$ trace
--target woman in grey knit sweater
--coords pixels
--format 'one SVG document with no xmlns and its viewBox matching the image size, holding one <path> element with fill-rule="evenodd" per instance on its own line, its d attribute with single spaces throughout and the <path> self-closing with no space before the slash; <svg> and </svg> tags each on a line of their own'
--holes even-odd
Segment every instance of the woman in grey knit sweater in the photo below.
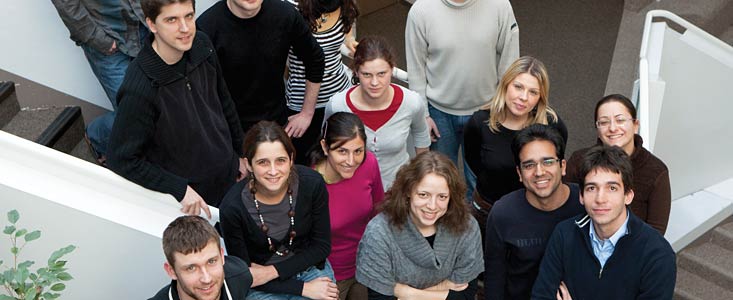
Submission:
<svg viewBox="0 0 733 300">
<path fill-rule="evenodd" d="M 436 152 L 426 152 L 418 155 L 407 165 L 400 168 L 393 185 L 384 202 L 383 211 L 370 221 L 358 247 L 356 280 L 369 288 L 369 299 L 473 299 L 476 291 L 476 278 L 483 270 L 483 258 L 478 224 L 470 215 L 464 198 L 466 187 L 455 166 L 449 158 Z"/>
</svg>

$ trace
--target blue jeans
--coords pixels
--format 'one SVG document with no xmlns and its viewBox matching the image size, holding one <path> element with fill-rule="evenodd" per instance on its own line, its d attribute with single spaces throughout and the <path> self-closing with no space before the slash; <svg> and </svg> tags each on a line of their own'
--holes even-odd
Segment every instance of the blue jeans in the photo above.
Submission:
<svg viewBox="0 0 733 300">
<path fill-rule="evenodd" d="M 107 55 L 87 45 L 81 46 L 93 72 L 97 78 L 111 103 L 113 110 L 102 115 L 91 121 L 87 127 L 87 135 L 98 157 L 106 155 L 109 138 L 116 114 L 115 113 L 118 104 L 116 99 L 118 91 L 122 83 L 129 63 L 135 58 L 119 51 L 109 55 Z M 140 24 L 139 30 L 141 44 L 149 33 L 147 27 Z"/>
<path fill-rule="evenodd" d="M 83 50 L 93 72 L 102 86 L 113 107 L 113 111 L 104 114 L 91 121 L 87 127 L 87 135 L 96 153 L 97 157 L 106 155 L 109 138 L 115 117 L 115 111 L 117 107 L 116 94 L 123 80 L 128 66 L 133 57 L 118 51 L 111 55 L 107 55 L 96 50 L 86 45 L 81 45 Z"/>
<path fill-rule="evenodd" d="M 476 177 L 473 173 L 465 160 L 464 137 L 464 129 L 465 125 L 471 117 L 470 115 L 464 116 L 453 115 L 439 110 L 428 104 L 429 113 L 436 125 L 440 133 L 441 137 L 435 142 L 431 144 L 431 150 L 440 152 L 448 156 L 457 166 L 458 160 L 459 146 L 463 159 L 463 167 L 465 180 L 467 187 L 466 201 L 471 202 L 473 192 L 476 182 Z"/>
<path fill-rule="evenodd" d="M 294 276 L 295 279 L 305 282 L 311 281 L 320 277 L 329 277 L 335 284 L 336 282 L 333 270 L 329 262 L 326 260 L 323 271 L 313 266 L 310 267 L 304 271 L 299 273 Z M 308 300 L 308 298 L 299 295 L 279 294 L 272 294 L 250 289 L 246 297 L 246 300 Z"/>
</svg>

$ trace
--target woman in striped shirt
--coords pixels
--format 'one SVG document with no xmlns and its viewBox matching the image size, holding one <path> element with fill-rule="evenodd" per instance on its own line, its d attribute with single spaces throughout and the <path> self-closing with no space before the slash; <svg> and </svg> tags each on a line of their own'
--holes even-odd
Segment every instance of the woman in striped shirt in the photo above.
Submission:
<svg viewBox="0 0 733 300">
<path fill-rule="evenodd" d="M 310 26 L 313 35 L 322 48 L 325 56 L 325 67 L 323 79 L 317 99 L 316 108 L 309 127 L 302 137 L 293 139 L 296 150 L 296 163 L 306 164 L 306 153 L 318 140 L 320 133 L 320 126 L 323 121 L 325 106 L 332 95 L 350 87 L 349 78 L 347 68 L 342 62 L 340 50 L 341 44 L 345 44 L 352 52 L 356 46 L 356 42 L 351 32 L 358 13 L 355 3 L 351 0 L 285 0 L 297 7 Z M 287 104 L 290 116 L 299 113 L 302 109 L 305 93 L 305 69 L 302 61 L 293 53 L 292 47 L 289 54 L 288 67 L 289 75 L 286 86 L 286 92 Z"/>
</svg>

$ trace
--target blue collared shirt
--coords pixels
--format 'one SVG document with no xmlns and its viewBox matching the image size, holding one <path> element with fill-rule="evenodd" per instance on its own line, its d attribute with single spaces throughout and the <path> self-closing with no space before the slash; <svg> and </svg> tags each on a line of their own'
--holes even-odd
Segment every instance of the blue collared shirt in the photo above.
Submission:
<svg viewBox="0 0 733 300">
<path fill-rule="evenodd" d="M 601 240 L 595 233 L 595 231 L 592 220 L 590 222 L 590 228 L 589 232 L 591 240 L 591 244 L 593 249 L 594 254 L 598 259 L 602 269 L 608 259 L 613 253 L 618 242 L 620 238 L 628 233 L 628 229 L 629 213 L 627 209 L 627 217 L 625 221 L 621 227 L 609 238 L 605 240 Z"/>
</svg>

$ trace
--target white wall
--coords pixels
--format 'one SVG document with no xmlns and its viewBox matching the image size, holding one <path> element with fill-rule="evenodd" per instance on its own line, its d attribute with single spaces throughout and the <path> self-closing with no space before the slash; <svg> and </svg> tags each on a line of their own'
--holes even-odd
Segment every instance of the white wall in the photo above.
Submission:
<svg viewBox="0 0 733 300">
<path fill-rule="evenodd" d="M 659 156 L 669 166 L 673 200 L 679 198 L 727 179 L 733 177 L 733 157 L 730 152 L 733 147 L 733 133 L 730 129 L 730 123 L 733 110 L 733 93 L 729 92 L 733 76 L 733 58 L 733 48 L 722 49 L 727 52 L 728 60 L 713 56 L 697 39 L 688 37 L 694 34 L 689 30 L 683 36 L 667 27 L 664 36 L 664 44 L 658 71 L 663 102 L 650 107 L 659 107 L 657 125 L 653 147 L 655 155 Z"/>
<path fill-rule="evenodd" d="M 70 281 L 62 299 L 147 299 L 170 281 L 161 267 L 164 261 L 160 239 L 165 228 L 172 220 L 181 214 L 180 205 L 172 196 L 144 189 L 104 168 L 4 132 L 0 131 L 0 225 L 6 225 L 6 212 L 16 208 L 21 214 L 20 227 L 42 230 L 41 239 L 32 242 L 23 251 L 23 257 L 38 262 L 34 270 L 46 261 L 52 252 L 71 243 L 78 247 L 68 258 L 69 271 L 75 279 Z M 0 259 L 7 262 L 10 258 L 8 242 L 3 234 L 0 238 Z M 212 209 L 214 219 L 218 221 L 218 210 Z M 0 295 L 6 292 L 0 288 Z"/>
<path fill-rule="evenodd" d="M 86 101 L 111 110 L 111 104 L 90 68 L 82 51 L 74 42 L 69 39 L 69 32 L 61 20 L 52 3 L 47 0 L 0 0 L 0 64 L 0 68 Z M 197 12 L 202 12 L 216 1 L 212 0 L 198 0 L 197 5 Z"/>
</svg>

